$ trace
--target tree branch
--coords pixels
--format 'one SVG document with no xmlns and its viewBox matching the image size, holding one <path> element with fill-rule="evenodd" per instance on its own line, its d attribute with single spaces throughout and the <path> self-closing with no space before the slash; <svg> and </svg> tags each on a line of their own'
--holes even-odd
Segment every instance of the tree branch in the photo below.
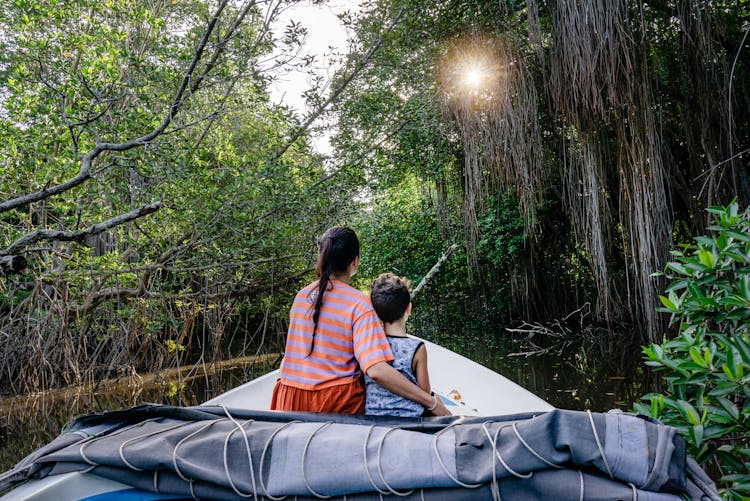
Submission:
<svg viewBox="0 0 750 501">
<path fill-rule="evenodd" d="M 417 295 L 438 272 L 441 267 L 451 254 L 454 250 L 458 248 L 458 244 L 454 243 L 446 250 L 440 258 L 433 266 L 427 274 L 423 277 L 419 283 L 413 290 L 411 294 L 410 299 L 413 301 Z"/>
<path fill-rule="evenodd" d="M 75 241 L 82 242 L 88 236 L 96 235 L 117 226 L 160 210 L 162 202 L 155 202 L 97 224 L 91 226 L 85 229 L 71 232 L 56 230 L 43 229 L 34 231 L 22 236 L 5 249 L 0 252 L 0 256 L 6 256 L 16 253 L 27 246 L 31 245 L 43 240 L 70 241 Z"/>
<path fill-rule="evenodd" d="M 207 27 L 181 82 L 161 123 L 148 133 L 139 137 L 120 143 L 99 142 L 81 158 L 81 166 L 77 175 L 65 182 L 14 198 L 0 203 L 0 213 L 54 196 L 67 191 L 83 183 L 91 177 L 91 164 L 102 153 L 108 151 L 124 151 L 147 144 L 163 133 L 183 107 L 189 96 L 184 95 L 189 89 L 190 95 L 196 92 L 208 73 L 212 70 L 220 56 L 226 48 L 226 41 L 230 39 L 239 26 L 253 4 L 254 0 L 247 3 L 216 47 L 208 63 L 201 73 L 196 78 L 195 73 L 199 63 L 203 57 L 205 49 L 222 13 L 229 0 L 222 0 L 209 21 Z"/>
</svg>

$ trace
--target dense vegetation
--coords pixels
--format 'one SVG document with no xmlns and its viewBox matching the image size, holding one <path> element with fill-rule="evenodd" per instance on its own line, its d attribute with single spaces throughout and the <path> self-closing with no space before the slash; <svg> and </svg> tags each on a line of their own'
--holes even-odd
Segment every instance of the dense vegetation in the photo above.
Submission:
<svg viewBox="0 0 750 501">
<path fill-rule="evenodd" d="M 282 12 L 300 0 L 183 0 L 65 1 L 1 0 L 0 25 L 0 394 L 23 393 L 117 375 L 279 349 L 291 294 L 312 276 L 316 236 L 332 224 L 350 224 L 363 238 L 363 262 L 357 281 L 363 287 L 384 270 L 406 275 L 416 283 L 453 242 L 460 246 L 418 300 L 413 328 L 426 334 L 458 325 L 480 328 L 563 318 L 592 304 L 591 324 L 608 329 L 608 343 L 620 336 L 655 342 L 645 351 L 651 363 L 666 370 L 666 389 L 639 409 L 676 425 L 691 442 L 700 461 L 716 459 L 737 497 L 746 489 L 748 400 L 747 277 L 748 206 L 750 191 L 750 0 L 694 0 L 488 1 L 365 0 L 358 12 L 342 16 L 352 35 L 351 48 L 331 82 L 318 79 L 306 94 L 311 110 L 304 116 L 269 100 L 269 82 L 291 68 L 311 67 L 314 61 L 298 54 L 305 30 L 293 23 L 284 32 L 270 30 Z M 321 117 L 338 123 L 330 157 L 313 153 L 308 142 Z"/>
<path fill-rule="evenodd" d="M 351 21 L 362 47 L 382 36 L 378 30 L 384 16 L 396 21 L 386 43 L 336 107 L 342 132 L 337 137 L 338 152 L 361 151 L 374 201 L 387 200 L 416 185 L 422 193 L 412 195 L 413 218 L 404 207 L 400 231 L 432 243 L 438 234 L 445 243 L 455 239 L 464 244 L 466 265 L 444 290 L 460 290 L 484 304 L 497 306 L 501 318 L 547 319 L 560 318 L 590 300 L 599 322 L 658 340 L 667 324 L 655 310 L 664 279 L 652 276 L 662 268 L 673 245 L 685 242 L 704 229 L 703 208 L 737 199 L 743 208 L 750 200 L 747 154 L 750 50 L 743 46 L 750 23 L 750 2 L 686 1 L 489 2 L 461 0 L 446 2 L 375 0 L 365 3 L 365 14 Z M 379 256 L 394 244 L 394 238 L 372 240 Z M 407 270 L 413 255 L 405 251 L 396 265 Z M 392 219 L 376 233 L 391 236 Z M 430 225 L 423 224 L 422 214 L 429 214 Z"/>
<path fill-rule="evenodd" d="M 691 453 L 699 462 L 718 469 L 722 480 L 728 484 L 727 494 L 734 499 L 746 499 L 750 494 L 750 357 L 750 208 L 739 214 L 737 203 L 732 203 L 726 208 L 712 207 L 711 235 L 696 237 L 695 242 L 673 252 L 675 261 L 667 263 L 665 273 L 671 281 L 666 296 L 660 296 L 664 312 L 671 314 L 671 320 L 679 329 L 679 336 L 644 348 L 648 364 L 660 370 L 667 385 L 664 393 L 651 393 L 643 398 L 650 404 L 636 403 L 636 410 L 673 426 L 686 438 L 691 446 Z"/>
<path fill-rule="evenodd" d="M 352 31 L 352 50 L 331 83 L 319 81 L 307 95 L 312 110 L 303 117 L 269 100 L 268 83 L 282 70 L 311 63 L 295 55 L 304 33 L 296 24 L 276 34 L 268 27 L 293 0 L 104 2 L 4 0 L 0 22 L 0 226 L 0 281 L 0 393 L 24 392 L 136 371 L 277 348 L 291 294 L 311 275 L 316 236 L 333 223 L 355 226 L 363 240 L 363 265 L 358 279 L 361 286 L 383 271 L 395 271 L 418 281 L 452 242 L 461 246 L 420 299 L 415 326 L 426 331 L 464 322 L 480 326 L 560 318 L 591 302 L 596 323 L 657 341 L 669 326 L 654 310 L 666 278 L 652 276 L 665 265 L 669 250 L 704 230 L 703 207 L 736 199 L 742 208 L 750 201 L 747 150 L 750 139 L 750 51 L 744 47 L 750 20 L 750 3 L 699 0 L 558 2 L 371 0 L 343 20 Z M 330 159 L 310 152 L 309 134 L 323 115 L 339 123 Z"/>
<path fill-rule="evenodd" d="M 270 103 L 266 89 L 274 65 L 298 64 L 293 57 L 302 35 L 297 26 L 274 36 L 268 30 L 283 5 L 278 2 L 82 2 L 3 2 L 0 75 L 2 256 L 9 268 L 25 261 L 28 269 L 2 279 L 0 359 L 2 392 L 21 392 L 171 365 L 182 359 L 224 357 L 233 335 L 235 345 L 255 351 L 250 339 L 261 320 L 287 303 L 286 286 L 308 273 L 314 249 L 312 236 L 324 229 L 341 197 L 319 182 L 326 175 L 322 160 L 311 154 L 298 119 L 288 110 Z"/>
</svg>

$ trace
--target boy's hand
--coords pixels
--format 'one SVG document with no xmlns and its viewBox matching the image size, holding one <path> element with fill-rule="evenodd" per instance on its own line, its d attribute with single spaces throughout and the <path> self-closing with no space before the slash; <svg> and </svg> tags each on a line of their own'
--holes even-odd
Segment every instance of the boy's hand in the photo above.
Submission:
<svg viewBox="0 0 750 501">
<path fill-rule="evenodd" d="M 437 399 L 437 405 L 434 410 L 428 411 L 434 416 L 451 416 L 452 414 L 443 403 L 441 398 L 435 394 L 435 398 Z"/>
</svg>

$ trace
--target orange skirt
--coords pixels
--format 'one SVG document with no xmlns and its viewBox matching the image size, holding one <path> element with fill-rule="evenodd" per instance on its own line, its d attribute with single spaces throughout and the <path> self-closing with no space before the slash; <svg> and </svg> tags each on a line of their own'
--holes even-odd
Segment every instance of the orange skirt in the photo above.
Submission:
<svg viewBox="0 0 750 501">
<path fill-rule="evenodd" d="M 272 397 L 271 410 L 298 411 L 351 414 L 365 414 L 365 387 L 363 378 L 359 377 L 347 383 L 327 387 L 317 390 L 308 390 L 299 388 L 286 384 L 279 379 L 274 388 Z"/>
</svg>

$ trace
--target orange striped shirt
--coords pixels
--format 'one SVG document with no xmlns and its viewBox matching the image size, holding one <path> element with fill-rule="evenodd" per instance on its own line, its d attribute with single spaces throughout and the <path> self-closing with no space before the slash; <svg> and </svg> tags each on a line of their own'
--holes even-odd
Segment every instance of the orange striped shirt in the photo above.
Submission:
<svg viewBox="0 0 750 501">
<path fill-rule="evenodd" d="M 340 281 L 332 280 L 324 295 L 315 336 L 314 350 L 309 354 L 312 341 L 314 302 L 317 293 L 318 281 L 314 282 L 301 290 L 295 298 L 290 313 L 290 321 L 284 358 L 281 369 L 281 379 L 285 384 L 303 389 L 318 389 L 350 382 L 379 361 L 393 361 L 393 355 L 379 319 L 372 306 L 368 295 Z"/>
</svg>

